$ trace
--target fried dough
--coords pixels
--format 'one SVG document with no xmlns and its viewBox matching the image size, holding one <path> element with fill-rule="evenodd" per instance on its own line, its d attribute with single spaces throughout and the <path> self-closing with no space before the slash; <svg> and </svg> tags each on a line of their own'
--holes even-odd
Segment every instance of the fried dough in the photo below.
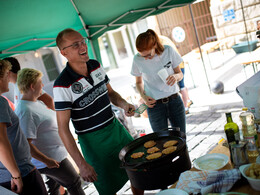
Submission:
<svg viewBox="0 0 260 195">
<path fill-rule="evenodd" d="M 151 154 L 159 151 L 160 149 L 156 147 L 151 147 L 153 148 L 149 148 L 147 151 L 148 154 Z"/>
<path fill-rule="evenodd" d="M 144 152 L 136 152 L 138 153 L 133 153 L 131 156 L 131 158 L 135 159 L 140 158 L 144 155 Z"/>
<path fill-rule="evenodd" d="M 173 153 L 175 150 L 176 152 L 177 146 L 171 146 L 169 147 L 168 147 L 162 151 L 162 153 L 167 155 L 168 154 Z"/>
<path fill-rule="evenodd" d="M 156 145 L 156 142 L 152 140 L 145 142 L 144 145 L 145 148 L 150 148 Z"/>
<path fill-rule="evenodd" d="M 176 140 L 170 140 L 166 142 L 165 142 L 163 146 L 165 148 L 172 146 L 177 144 L 179 142 Z"/>
<path fill-rule="evenodd" d="M 148 160 L 151 160 L 156 159 L 162 156 L 162 153 L 160 152 L 156 152 L 158 153 L 154 153 L 146 156 L 147 161 Z"/>
</svg>

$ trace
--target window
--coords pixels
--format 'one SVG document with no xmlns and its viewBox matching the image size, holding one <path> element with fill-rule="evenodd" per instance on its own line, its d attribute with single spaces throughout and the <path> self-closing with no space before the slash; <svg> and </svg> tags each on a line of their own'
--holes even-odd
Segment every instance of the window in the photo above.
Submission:
<svg viewBox="0 0 260 195">
<path fill-rule="evenodd" d="M 48 76 L 49 80 L 49 81 L 53 81 L 54 80 L 58 77 L 59 73 L 58 69 L 57 68 L 56 63 L 55 61 L 52 53 L 48 54 L 42 55 L 42 59 Z"/>
</svg>

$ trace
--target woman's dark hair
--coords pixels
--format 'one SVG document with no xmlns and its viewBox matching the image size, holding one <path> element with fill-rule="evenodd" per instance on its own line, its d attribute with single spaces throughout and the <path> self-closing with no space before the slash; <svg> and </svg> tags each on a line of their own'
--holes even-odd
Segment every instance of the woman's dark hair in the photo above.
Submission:
<svg viewBox="0 0 260 195">
<path fill-rule="evenodd" d="M 13 57 L 8 57 L 3 59 L 10 62 L 12 66 L 10 71 L 16 74 L 17 74 L 17 73 L 21 68 L 19 63 L 17 59 Z"/>
<path fill-rule="evenodd" d="M 136 40 L 136 49 L 140 52 L 146 51 L 152 49 L 154 46 L 155 48 L 155 52 L 158 56 L 159 55 L 164 51 L 164 48 L 160 41 L 159 37 L 158 36 L 153 30 L 149 29 L 146 32 L 139 34 Z"/>
</svg>

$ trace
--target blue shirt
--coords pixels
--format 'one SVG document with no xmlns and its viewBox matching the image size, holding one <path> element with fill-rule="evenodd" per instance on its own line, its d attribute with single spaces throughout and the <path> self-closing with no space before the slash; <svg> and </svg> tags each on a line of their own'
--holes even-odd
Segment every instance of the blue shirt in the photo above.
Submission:
<svg viewBox="0 0 260 195">
<path fill-rule="evenodd" d="M 30 149 L 28 142 L 21 129 L 20 130 L 19 120 L 18 118 L 11 108 L 10 108 L 8 103 L 6 99 L 1 96 L 0 97 L 0 122 L 2 123 L 6 123 L 7 127 L 7 135 L 12 148 L 15 159 L 21 173 L 22 177 L 26 176 L 29 173 L 34 169 L 34 167 L 31 162 L 31 158 Z M 0 163 L 0 183 L 2 183 L 7 182 L 11 180 L 11 175 L 1 162 Z"/>
</svg>

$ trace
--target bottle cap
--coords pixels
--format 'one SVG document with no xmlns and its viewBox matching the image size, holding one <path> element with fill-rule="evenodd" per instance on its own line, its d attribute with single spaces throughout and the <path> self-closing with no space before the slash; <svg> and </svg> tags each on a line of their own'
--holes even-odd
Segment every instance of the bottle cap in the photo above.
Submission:
<svg viewBox="0 0 260 195">
<path fill-rule="evenodd" d="M 242 110 L 244 111 L 248 111 L 248 108 L 247 107 L 243 107 Z"/>
<path fill-rule="evenodd" d="M 226 114 L 225 112 L 226 116 L 231 116 L 231 112 L 226 112 Z"/>
</svg>

